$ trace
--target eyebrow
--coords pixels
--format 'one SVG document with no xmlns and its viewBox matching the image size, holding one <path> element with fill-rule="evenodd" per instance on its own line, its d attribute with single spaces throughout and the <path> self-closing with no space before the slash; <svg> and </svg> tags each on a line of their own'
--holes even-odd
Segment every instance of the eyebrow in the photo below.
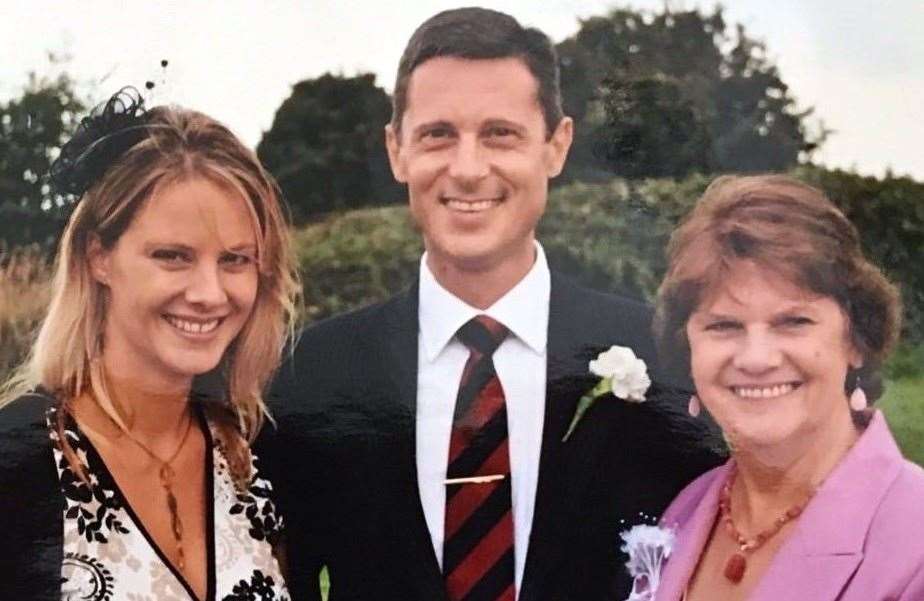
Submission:
<svg viewBox="0 0 924 601">
<path fill-rule="evenodd" d="M 168 247 L 189 252 L 195 252 L 194 248 L 183 243 L 164 241 L 152 241 L 144 244 L 143 247 L 146 252 L 161 247 Z M 257 246 L 250 243 L 241 243 L 232 246 L 226 247 L 224 251 L 241 252 L 256 252 Z"/>
<path fill-rule="evenodd" d="M 226 251 L 237 253 L 245 253 L 250 254 L 256 256 L 258 248 L 256 245 L 250 244 L 244 243 L 246 244 L 240 244 L 227 248 Z"/>
<path fill-rule="evenodd" d="M 809 303 L 802 302 L 798 302 L 787 306 L 782 309 L 773 313 L 772 318 L 783 316 L 794 313 L 814 313 L 814 310 Z M 708 320 L 738 320 L 739 318 L 729 314 L 721 313 L 714 313 L 710 311 L 694 311 L 691 315 L 691 320 L 694 316 L 699 315 L 701 319 Z"/>
<path fill-rule="evenodd" d="M 739 320 L 735 317 L 727 314 L 708 312 L 710 311 L 695 311 L 691 314 L 690 319 L 698 318 L 700 320 L 710 321 L 719 320 Z"/>
</svg>

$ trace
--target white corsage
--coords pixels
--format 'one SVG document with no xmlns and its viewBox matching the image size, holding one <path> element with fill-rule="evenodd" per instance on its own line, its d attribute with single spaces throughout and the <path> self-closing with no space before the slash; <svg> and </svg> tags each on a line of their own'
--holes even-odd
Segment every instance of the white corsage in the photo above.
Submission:
<svg viewBox="0 0 924 601">
<path fill-rule="evenodd" d="M 640 403 L 645 401 L 645 395 L 651 383 L 645 362 L 637 357 L 631 348 L 613 345 L 606 351 L 599 354 L 596 359 L 589 362 L 589 371 L 601 378 L 597 385 L 579 400 L 574 416 L 564 437 L 563 442 L 568 440 L 583 415 L 598 397 L 610 393 L 616 397 L 626 401 Z"/>
<path fill-rule="evenodd" d="M 637 525 L 627 531 L 622 532 L 620 536 L 625 543 L 620 549 L 630 556 L 626 566 L 633 579 L 633 586 L 629 596 L 625 601 L 652 601 L 658 589 L 664 565 L 671 553 L 676 535 L 672 529 L 649 525 Z"/>
</svg>

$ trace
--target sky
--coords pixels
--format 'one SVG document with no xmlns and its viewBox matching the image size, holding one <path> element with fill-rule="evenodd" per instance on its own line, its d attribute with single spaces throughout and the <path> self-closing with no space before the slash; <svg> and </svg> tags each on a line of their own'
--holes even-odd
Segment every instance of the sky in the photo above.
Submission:
<svg viewBox="0 0 924 601">
<path fill-rule="evenodd" d="M 408 38 L 419 23 L 438 11 L 463 5 L 456 2 L 406 0 L 395 4 L 374 0 L 163 1 L 159 2 L 0 0 L 0 102 L 20 94 L 30 72 L 51 76 L 62 69 L 48 60 L 49 51 L 69 58 L 62 68 L 80 82 L 80 89 L 97 103 L 125 84 L 141 88 L 148 79 L 157 83 L 148 104 L 175 103 L 201 110 L 225 122 L 253 147 L 271 125 L 275 112 L 296 82 L 330 72 L 348 75 L 373 71 L 379 84 L 391 92 L 398 59 Z M 762 40 L 800 107 L 814 107 L 814 115 L 834 132 L 815 159 L 826 165 L 880 176 L 888 169 L 924 182 L 924 155 L 919 146 L 924 137 L 924 35 L 924 0 L 913 0 L 725 0 L 726 22 L 744 24 L 749 36 Z M 557 42 L 578 31 L 579 19 L 604 14 L 614 6 L 713 10 L 714 1 L 645 0 L 623 3 L 594 0 L 506 0 L 481 3 L 513 15 L 523 24 L 540 28 Z"/>
</svg>

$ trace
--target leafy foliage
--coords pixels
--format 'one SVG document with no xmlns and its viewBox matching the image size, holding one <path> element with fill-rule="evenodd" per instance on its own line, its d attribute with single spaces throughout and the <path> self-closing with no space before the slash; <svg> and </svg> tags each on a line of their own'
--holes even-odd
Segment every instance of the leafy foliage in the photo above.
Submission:
<svg viewBox="0 0 924 601">
<path fill-rule="evenodd" d="M 295 236 L 296 251 L 304 287 L 305 319 L 318 319 L 384 299 L 410 284 L 415 277 L 422 248 L 420 237 L 414 230 L 406 206 L 389 207 L 358 210 L 332 217 L 298 231 Z"/>
<path fill-rule="evenodd" d="M 78 122 L 78 117 L 86 108 L 83 101 L 76 94 L 72 80 L 63 74 L 55 79 L 40 78 L 32 73 L 22 95 L 0 106 L 0 245 L 8 247 L 27 245 L 36 242 L 47 248 L 52 247 L 69 211 L 72 199 L 53 194 L 46 180 L 49 168 L 65 139 L 72 133 Z"/>
<path fill-rule="evenodd" d="M 678 181 L 667 179 L 628 180 L 619 178 L 596 184 L 576 182 L 553 190 L 538 233 L 553 266 L 592 287 L 619 292 L 643 299 L 651 299 L 666 268 L 664 253 L 671 231 L 699 197 L 712 177 L 695 174 Z M 353 211 L 300 230 L 296 235 L 304 282 L 309 320 L 386 298 L 410 283 L 415 276 L 421 245 L 404 206 Z M 924 264 L 915 259 L 924 249 L 924 185 L 907 178 L 878 179 L 803 165 L 792 174 L 823 189 L 859 228 L 867 255 L 902 289 L 906 318 L 905 336 L 909 341 L 924 342 Z"/>
<path fill-rule="evenodd" d="M 373 73 L 350 77 L 326 74 L 320 77 L 299 82 L 277 111 L 271 129 L 265 133 L 257 148 L 258 157 L 276 178 L 290 204 L 296 223 L 303 223 L 310 218 L 329 211 L 395 202 L 403 199 L 403 190 L 392 178 L 385 150 L 383 128 L 390 118 L 391 106 L 388 94 L 376 85 Z"/>
<path fill-rule="evenodd" d="M 748 37 L 743 27 L 737 26 L 733 35 L 728 33 L 721 6 L 711 14 L 665 9 L 658 13 L 621 9 L 582 21 L 580 31 L 559 45 L 565 110 L 578 122 L 575 152 L 567 174 L 574 180 L 605 169 L 625 177 L 680 177 L 692 172 L 759 171 L 788 169 L 795 166 L 801 156 L 807 157 L 823 142 L 826 132 L 808 133 L 805 120 L 812 111 L 798 111 L 787 86 L 768 58 L 763 44 Z"/>
<path fill-rule="evenodd" d="M 51 270 L 46 254 L 38 245 L 17 248 L 4 253 L 0 248 L 0 383 L 10 370 L 24 359 L 35 332 L 43 316 L 50 298 L 49 289 Z"/>
<path fill-rule="evenodd" d="M 901 289 L 905 312 L 905 331 L 914 341 L 924 341 L 924 262 L 920 261 L 924 253 L 924 184 L 906 177 L 886 177 L 882 179 L 859 176 L 845 171 L 803 167 L 794 172 L 797 177 L 824 190 L 857 227 L 861 235 L 866 255 L 886 273 Z"/>
</svg>

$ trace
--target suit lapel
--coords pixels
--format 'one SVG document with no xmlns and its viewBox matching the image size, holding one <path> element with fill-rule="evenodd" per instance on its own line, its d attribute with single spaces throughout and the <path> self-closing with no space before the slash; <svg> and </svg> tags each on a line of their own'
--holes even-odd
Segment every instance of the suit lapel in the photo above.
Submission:
<svg viewBox="0 0 924 601">
<path fill-rule="evenodd" d="M 580 313 L 580 299 L 572 285 L 552 273 L 549 313 L 547 359 L 546 392 L 542 445 L 533 522 L 519 600 L 528 601 L 541 597 L 544 583 L 556 561 L 567 552 L 562 543 L 562 532 L 574 526 L 573 510 L 579 506 L 578 497 L 589 474 L 589 469 L 580 469 L 593 463 L 591 459 L 602 438 L 575 434 L 566 444 L 561 441 L 573 416 L 579 399 L 594 383 L 587 371 L 587 360 L 576 352 L 582 341 L 574 339 L 573 326 Z M 580 456 L 583 460 L 573 463 L 567 458 Z"/>
<path fill-rule="evenodd" d="M 438 601 L 446 598 L 443 578 L 433 548 L 419 495 L 416 459 L 416 412 L 418 349 L 418 287 L 415 283 L 405 294 L 395 298 L 385 312 L 382 346 L 384 352 L 383 360 L 394 388 L 388 398 L 396 399 L 396 419 L 395 432 L 386 432 L 387 436 L 396 435 L 395 452 L 388 459 L 399 463 L 392 473 L 398 475 L 399 482 L 382 483 L 394 489 L 394 505 L 388 512 L 393 521 L 394 548 L 405 550 L 398 563 L 406 571 L 407 581 L 418 591 L 417 598 Z"/>
</svg>

